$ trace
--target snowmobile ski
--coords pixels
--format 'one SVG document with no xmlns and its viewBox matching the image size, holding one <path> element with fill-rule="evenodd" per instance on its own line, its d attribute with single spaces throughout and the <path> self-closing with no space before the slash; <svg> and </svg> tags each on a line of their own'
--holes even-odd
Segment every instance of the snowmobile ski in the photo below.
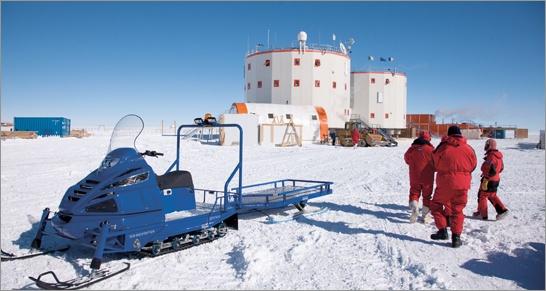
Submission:
<svg viewBox="0 0 546 291">
<path fill-rule="evenodd" d="M 50 271 L 40 274 L 37 278 L 29 277 L 39 288 L 49 290 L 74 290 L 87 287 L 94 284 L 107 279 L 115 276 L 126 271 L 130 269 L 130 263 L 124 262 L 125 266 L 119 269 L 115 270 L 108 268 L 103 268 L 99 270 L 94 270 L 88 275 L 72 279 L 65 281 L 61 281 L 53 271 Z M 56 282 L 46 282 L 41 280 L 42 276 L 51 275 Z"/>
<path fill-rule="evenodd" d="M 311 211 L 307 210 L 301 211 L 295 214 L 288 218 L 282 219 L 279 220 L 272 217 L 273 216 L 268 216 L 266 219 L 265 224 L 274 224 L 279 223 L 288 222 L 296 220 L 300 217 L 306 217 L 315 215 L 323 213 L 329 210 L 329 208 L 328 207 L 324 207 L 317 210 Z"/>
<path fill-rule="evenodd" d="M 19 260 L 26 259 L 34 257 L 48 254 L 56 252 L 63 252 L 67 251 L 70 247 L 71 246 L 66 246 L 64 247 L 55 249 L 47 250 L 42 250 L 35 252 L 26 254 L 18 255 L 1 250 L 1 260 L 2 262 L 7 261 Z"/>
</svg>

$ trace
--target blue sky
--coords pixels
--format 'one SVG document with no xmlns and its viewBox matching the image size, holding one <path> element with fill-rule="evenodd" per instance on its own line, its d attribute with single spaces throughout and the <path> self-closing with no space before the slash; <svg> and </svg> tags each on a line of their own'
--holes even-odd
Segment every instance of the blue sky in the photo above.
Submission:
<svg viewBox="0 0 546 291">
<path fill-rule="evenodd" d="M 368 55 L 395 57 L 397 69 L 408 74 L 408 113 L 438 113 L 439 121 L 470 120 L 487 124 L 514 124 L 534 130 L 544 128 L 545 120 L 544 68 L 545 40 L 544 2 L 253 2 L 91 2 L 81 3 L 59 2 L 2 2 L 2 60 L 1 121 L 12 121 L 13 116 L 63 116 L 71 119 L 73 127 L 110 125 L 127 113 L 139 113 L 149 125 L 158 126 L 161 120 L 187 122 L 206 112 L 223 113 L 234 101 L 244 101 L 243 80 L 243 61 L 248 48 L 259 42 L 267 45 L 267 30 L 270 29 L 270 44 L 279 47 L 288 46 L 295 41 L 298 30 L 306 30 L 310 42 L 332 44 L 331 36 L 334 32 L 339 40 L 355 39 L 352 56 L 352 70 L 381 69 L 383 63 L 367 61 Z"/>
</svg>

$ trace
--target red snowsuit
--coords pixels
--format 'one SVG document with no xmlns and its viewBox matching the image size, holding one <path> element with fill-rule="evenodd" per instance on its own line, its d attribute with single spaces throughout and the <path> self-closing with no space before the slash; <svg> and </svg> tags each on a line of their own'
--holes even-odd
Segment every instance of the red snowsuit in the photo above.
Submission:
<svg viewBox="0 0 546 291">
<path fill-rule="evenodd" d="M 488 217 L 487 202 L 489 200 L 495 208 L 498 214 L 503 212 L 507 209 L 496 194 L 500 179 L 500 173 L 504 170 L 503 157 L 501 152 L 495 149 L 486 151 L 486 156 L 484 157 L 484 161 L 481 167 L 482 175 L 482 183 L 487 179 L 487 189 L 482 189 L 481 184 L 478 194 L 478 211 L 483 218 Z"/>
<path fill-rule="evenodd" d="M 437 173 L 436 180 L 436 187 L 433 198 L 430 204 L 431 211 L 438 229 L 443 229 L 447 228 L 446 211 L 442 208 L 446 208 L 450 217 L 451 228 L 452 234 L 460 235 L 462 232 L 464 220 L 463 210 L 467 202 L 467 193 L 471 183 L 471 174 L 477 166 L 477 159 L 473 148 L 468 145 L 465 138 L 461 135 L 452 135 L 444 137 L 434 152 L 433 155 L 434 168 Z"/>
<path fill-rule="evenodd" d="M 434 171 L 432 158 L 432 154 L 434 150 L 434 146 L 427 141 L 421 138 L 419 138 L 414 140 L 410 148 L 406 152 L 404 156 L 405 163 L 409 165 L 410 187 L 409 200 L 418 201 L 421 193 L 423 196 L 423 205 L 430 208 L 430 202 L 433 190 L 434 178 Z"/>
<path fill-rule="evenodd" d="M 357 128 L 353 129 L 352 134 L 352 140 L 353 144 L 358 144 L 360 139 L 360 133 Z"/>
</svg>

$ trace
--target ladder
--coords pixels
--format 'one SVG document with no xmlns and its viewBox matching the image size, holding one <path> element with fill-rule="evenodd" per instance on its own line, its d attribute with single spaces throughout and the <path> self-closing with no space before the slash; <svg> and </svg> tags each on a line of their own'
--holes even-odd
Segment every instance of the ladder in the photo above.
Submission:
<svg viewBox="0 0 546 291">
<path fill-rule="evenodd" d="M 296 146 L 294 145 L 302 146 L 301 139 L 297 133 L 292 119 L 290 119 L 285 130 L 284 136 L 281 144 L 277 144 L 277 146 L 283 147 L 290 146 Z"/>
</svg>

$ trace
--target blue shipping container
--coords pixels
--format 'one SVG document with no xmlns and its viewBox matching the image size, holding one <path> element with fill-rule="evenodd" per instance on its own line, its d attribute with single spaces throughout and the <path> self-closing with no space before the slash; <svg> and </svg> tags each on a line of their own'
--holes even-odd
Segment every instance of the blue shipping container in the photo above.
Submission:
<svg viewBox="0 0 546 291">
<path fill-rule="evenodd" d="M 495 130 L 495 137 L 493 138 L 498 139 L 505 139 L 505 130 Z"/>
<path fill-rule="evenodd" d="M 70 119 L 62 117 L 14 117 L 14 131 L 35 131 L 40 136 L 59 136 L 64 137 L 70 135 Z"/>
</svg>

